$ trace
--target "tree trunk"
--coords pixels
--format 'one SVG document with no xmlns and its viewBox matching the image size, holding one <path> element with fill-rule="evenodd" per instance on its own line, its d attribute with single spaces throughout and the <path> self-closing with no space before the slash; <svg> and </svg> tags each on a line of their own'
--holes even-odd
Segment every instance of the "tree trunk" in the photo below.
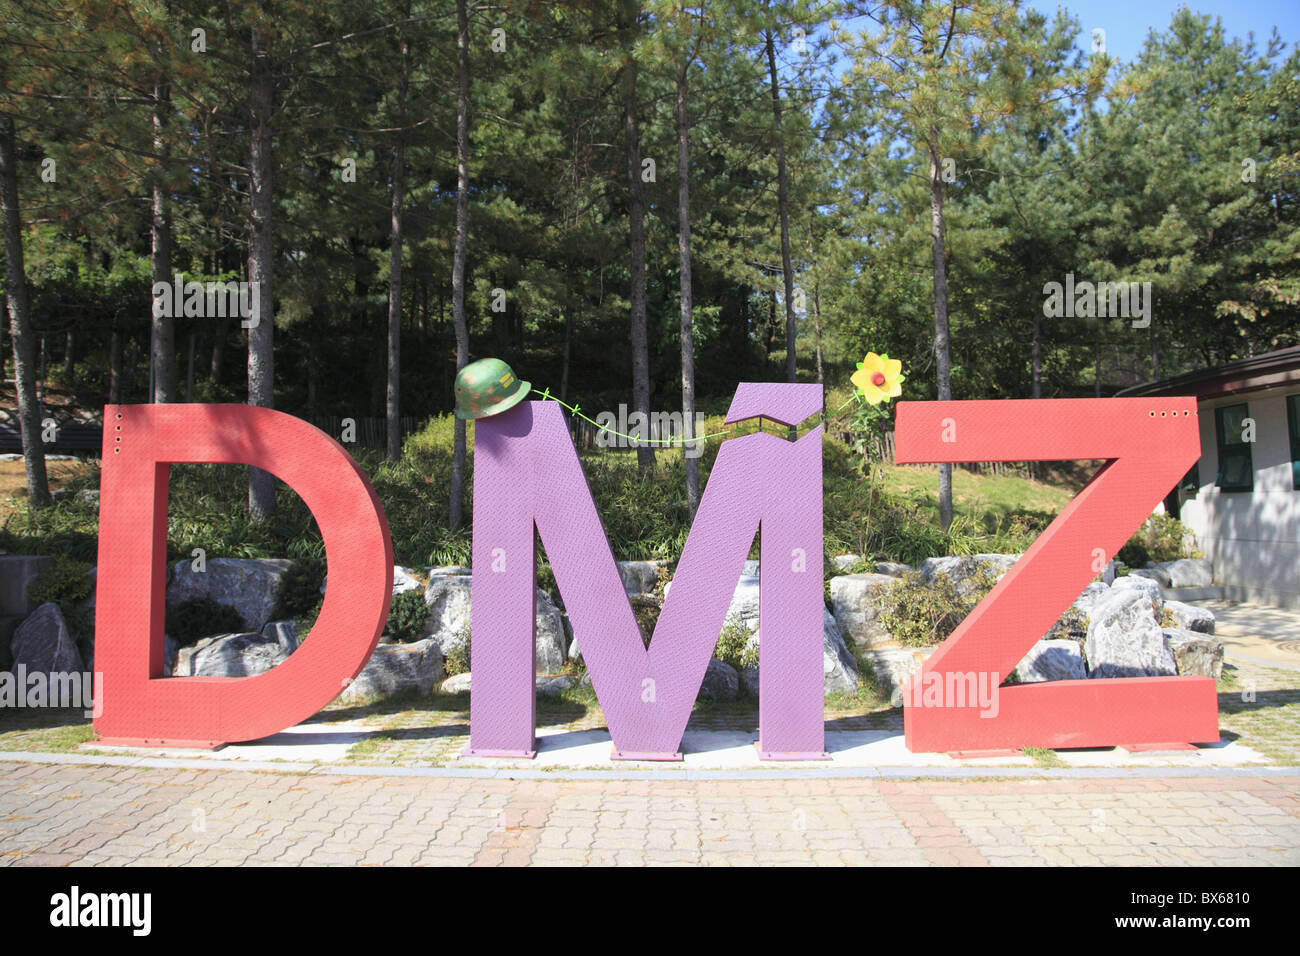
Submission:
<svg viewBox="0 0 1300 956">
<path fill-rule="evenodd" d="M 1041 310 L 1035 309 L 1033 313 L 1032 338 L 1032 356 L 1031 360 L 1032 376 L 1032 398 L 1037 399 L 1042 398 L 1041 377 Z"/>
<path fill-rule="evenodd" d="M 172 280 L 172 227 L 165 180 L 168 172 L 168 147 L 165 130 L 168 120 L 169 87 L 166 78 L 158 78 L 153 93 L 153 147 L 157 159 L 152 182 L 151 259 L 152 282 L 170 284 Z M 153 378 L 152 403 L 171 403 L 176 399 L 175 317 L 159 314 L 151 308 L 151 330 L 150 343 Z"/>
<path fill-rule="evenodd" d="M 269 61 L 269 54 L 255 26 L 251 33 L 250 152 L 250 232 L 249 279 L 255 291 L 255 302 L 250 319 L 247 372 L 249 405 L 273 408 L 273 270 L 272 175 L 274 167 L 272 152 L 273 77 Z M 275 479 L 270 473 L 257 468 L 249 468 L 249 512 L 251 521 L 263 521 L 275 511 Z"/>
<path fill-rule="evenodd" d="M 943 185 L 940 173 L 940 158 L 938 152 L 938 132 L 934 130 L 929 141 L 930 163 L 931 228 L 935 325 L 935 338 L 934 343 L 937 371 L 937 399 L 948 402 L 952 397 L 950 379 L 950 343 L 946 277 L 946 264 L 943 211 Z M 939 468 L 939 503 L 941 527 L 946 532 L 951 525 L 953 516 L 952 489 L 952 467 L 950 463 L 940 463 Z"/>
<path fill-rule="evenodd" d="M 624 1 L 623 8 L 623 28 L 626 61 L 623 70 L 623 91 L 624 123 L 629 209 L 630 293 L 630 316 L 633 371 L 633 410 L 642 414 L 649 422 L 649 369 L 646 310 L 645 245 L 637 95 L 637 65 L 632 48 L 638 5 Z M 653 445 L 636 443 L 638 466 L 643 470 L 653 467 L 655 459 Z"/>
<path fill-rule="evenodd" d="M 573 320 L 571 309 L 566 309 L 564 320 L 564 339 L 562 369 L 560 388 L 560 401 L 567 401 L 567 395 L 571 362 L 571 344 Z"/>
<path fill-rule="evenodd" d="M 773 34 L 769 28 L 766 32 L 766 45 L 776 142 L 778 181 L 778 213 L 785 305 L 786 329 L 786 366 L 787 382 L 796 382 L 797 371 L 796 354 L 796 338 L 797 330 L 793 297 L 793 278 L 788 220 L 788 184 L 782 124 L 782 112 L 774 54 Z"/>
<path fill-rule="evenodd" d="M 121 404 L 122 347 L 121 332 L 115 327 L 111 330 L 109 356 L 109 385 L 108 404 Z"/>
<path fill-rule="evenodd" d="M 7 304 L 10 320 L 10 333 L 15 365 L 15 379 L 28 500 L 34 507 L 44 507 L 51 503 L 45 464 L 35 383 L 34 335 L 29 314 L 25 278 L 17 179 L 15 135 L 13 119 L 6 114 L 0 114 L 0 200 L 2 207 L 6 273 Z"/>
<path fill-rule="evenodd" d="M 73 382 L 74 366 L 74 330 L 68 329 L 65 335 L 65 346 L 63 376 L 65 388 L 70 388 Z"/>
<path fill-rule="evenodd" d="M 387 393 L 386 397 L 387 455 L 391 462 L 400 458 L 401 446 L 400 403 L 400 357 L 402 282 L 402 238 L 405 171 L 404 158 L 406 110 L 409 70 L 409 47 L 404 26 L 399 35 L 401 62 L 398 95 L 398 121 L 399 129 L 393 152 L 393 180 L 390 216 L 390 268 L 387 349 Z M 403 16 L 409 19 L 411 6 L 407 3 Z"/>
<path fill-rule="evenodd" d="M 816 353 L 817 382 L 824 385 L 824 362 L 822 338 L 822 326 L 820 310 L 819 280 L 815 280 L 813 290 L 813 306 Z"/>
<path fill-rule="evenodd" d="M 469 88 L 470 84 L 469 35 L 467 0 L 457 0 L 457 45 L 458 49 L 457 72 L 457 170 L 456 225 L 452 281 L 452 309 L 456 343 L 456 368 L 458 373 L 469 363 L 469 345 L 465 306 L 465 274 L 468 228 Z M 450 483 L 449 527 L 453 532 L 459 530 L 463 517 L 463 503 L 467 455 L 466 422 L 457 416 L 454 426 L 454 444 Z"/>
<path fill-rule="evenodd" d="M 682 393 L 683 435 L 689 444 L 694 437 L 695 407 L 695 385 L 693 327 L 693 305 L 689 170 L 688 61 L 678 72 L 677 83 L 678 206 Z M 698 460 L 688 446 L 683 455 L 689 512 L 693 521 L 700 499 Z"/>
</svg>

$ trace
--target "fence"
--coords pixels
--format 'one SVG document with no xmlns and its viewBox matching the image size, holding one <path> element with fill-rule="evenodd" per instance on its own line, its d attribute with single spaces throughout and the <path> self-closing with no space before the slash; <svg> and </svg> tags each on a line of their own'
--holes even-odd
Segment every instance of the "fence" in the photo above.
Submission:
<svg viewBox="0 0 1300 956">
<path fill-rule="evenodd" d="M 1038 461 L 1026 461 L 1016 462 L 996 461 L 994 462 L 971 462 L 953 463 L 954 467 L 978 474 L 1000 476 L 1007 475 L 1041 480 L 1046 473 L 1045 463 Z M 873 439 L 871 449 L 872 459 L 896 465 L 894 432 L 884 433 L 882 438 Z M 900 467 L 934 467 L 925 463 L 924 465 L 904 465 Z"/>
</svg>

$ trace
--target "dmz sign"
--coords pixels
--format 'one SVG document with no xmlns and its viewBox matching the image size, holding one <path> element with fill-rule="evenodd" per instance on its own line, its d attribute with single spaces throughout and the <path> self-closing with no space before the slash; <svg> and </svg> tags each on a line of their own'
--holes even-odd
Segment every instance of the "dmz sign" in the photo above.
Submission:
<svg viewBox="0 0 1300 956">
<path fill-rule="evenodd" d="M 359 674 L 377 645 L 391 601 L 393 553 L 386 517 L 367 478 L 343 448 L 323 432 L 292 416 L 246 405 L 108 406 L 105 411 L 96 632 L 104 707 L 94 726 L 106 743 L 208 747 L 269 736 L 314 715 Z M 615 758 L 674 759 L 754 536 L 761 528 L 759 752 L 766 760 L 823 759 L 822 427 L 792 441 L 762 431 L 723 442 L 649 647 L 645 647 L 559 405 L 532 401 L 477 421 L 475 437 L 470 754 L 525 757 L 535 753 L 535 529 L 543 542 L 613 739 Z M 1074 680 L 1000 687 L 996 711 L 971 696 L 944 694 L 968 675 L 994 675 L 999 684 L 1200 455 L 1194 399 L 1116 399 L 902 402 L 897 406 L 896 453 L 899 463 L 1103 459 L 1108 462 L 921 669 L 904 695 L 906 744 L 916 752 L 1209 742 L 1219 737 L 1214 680 L 1198 676 Z M 270 672 L 245 678 L 165 677 L 163 659 L 168 479 L 170 463 L 244 463 L 271 471 L 302 496 L 323 536 L 331 584 L 309 640 Z M 741 383 L 726 421 L 765 417 L 792 428 L 821 411 L 821 386 Z"/>
</svg>

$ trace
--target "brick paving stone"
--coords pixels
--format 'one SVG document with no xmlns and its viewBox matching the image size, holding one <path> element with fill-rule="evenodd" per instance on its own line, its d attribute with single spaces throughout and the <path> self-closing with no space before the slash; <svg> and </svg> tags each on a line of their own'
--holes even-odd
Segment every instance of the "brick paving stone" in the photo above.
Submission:
<svg viewBox="0 0 1300 956">
<path fill-rule="evenodd" d="M 935 780 L 822 779 L 722 780 L 367 778 L 327 775 L 9 763 L 0 765 L 0 866 L 12 865 L 528 865 L 961 865 L 965 866 L 1118 865 L 1300 865 L 1300 774 L 1282 777 L 1161 777 Z"/>
</svg>

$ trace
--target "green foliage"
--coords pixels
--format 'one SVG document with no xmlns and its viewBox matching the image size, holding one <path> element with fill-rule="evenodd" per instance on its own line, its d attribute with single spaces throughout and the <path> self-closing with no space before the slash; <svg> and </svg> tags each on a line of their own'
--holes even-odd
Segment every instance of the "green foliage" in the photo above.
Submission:
<svg viewBox="0 0 1300 956">
<path fill-rule="evenodd" d="M 54 566 L 39 576 L 27 587 L 28 600 L 37 605 L 53 602 L 58 605 L 61 613 L 74 639 L 79 639 L 93 634 L 93 621 L 90 613 L 80 605 L 91 595 L 92 586 L 89 574 L 91 567 L 88 563 L 64 556 L 56 557 Z"/>
<path fill-rule="evenodd" d="M 424 599 L 422 590 L 411 590 L 400 593 L 392 599 L 389 614 L 385 624 L 382 640 L 394 643 L 412 643 L 421 639 L 431 612 Z"/>
<path fill-rule="evenodd" d="M 1193 535 L 1186 525 L 1164 512 L 1151 515 L 1120 550 L 1117 555 L 1118 560 L 1130 568 L 1143 568 L 1149 562 L 1159 563 L 1187 558 L 1200 558 L 1203 554 L 1195 547 Z"/>
<path fill-rule="evenodd" d="M 448 677 L 469 672 L 471 665 L 471 633 L 469 627 L 465 627 L 452 640 L 449 647 L 444 656 L 444 671 Z"/>
<path fill-rule="evenodd" d="M 188 598 L 167 610 L 166 617 L 166 633 L 183 646 L 191 644 L 203 637 L 222 634 L 246 632 L 246 624 L 235 609 L 207 597 Z"/>
<path fill-rule="evenodd" d="M 305 616 L 321 603 L 320 589 L 325 579 L 325 564 L 323 559 L 313 556 L 295 559 L 277 582 L 275 619 L 297 619 Z"/>
<path fill-rule="evenodd" d="M 27 588 L 28 599 L 36 605 L 52 602 L 64 609 L 89 597 L 92 587 L 89 573 L 91 566 L 85 562 L 66 557 L 58 557 L 51 568 L 40 575 Z"/>
<path fill-rule="evenodd" d="M 734 619 L 728 619 L 720 633 L 714 653 L 714 657 L 740 671 L 758 663 L 758 648 L 749 644 L 750 632 Z"/>
<path fill-rule="evenodd" d="M 996 585 L 997 578 L 988 568 L 982 567 L 964 582 L 963 593 L 958 590 L 946 574 L 938 574 L 930 586 L 924 583 L 919 572 L 910 572 L 882 594 L 881 621 L 892 635 L 907 646 L 924 647 L 936 645 L 946 639 L 975 606 Z"/>
</svg>

